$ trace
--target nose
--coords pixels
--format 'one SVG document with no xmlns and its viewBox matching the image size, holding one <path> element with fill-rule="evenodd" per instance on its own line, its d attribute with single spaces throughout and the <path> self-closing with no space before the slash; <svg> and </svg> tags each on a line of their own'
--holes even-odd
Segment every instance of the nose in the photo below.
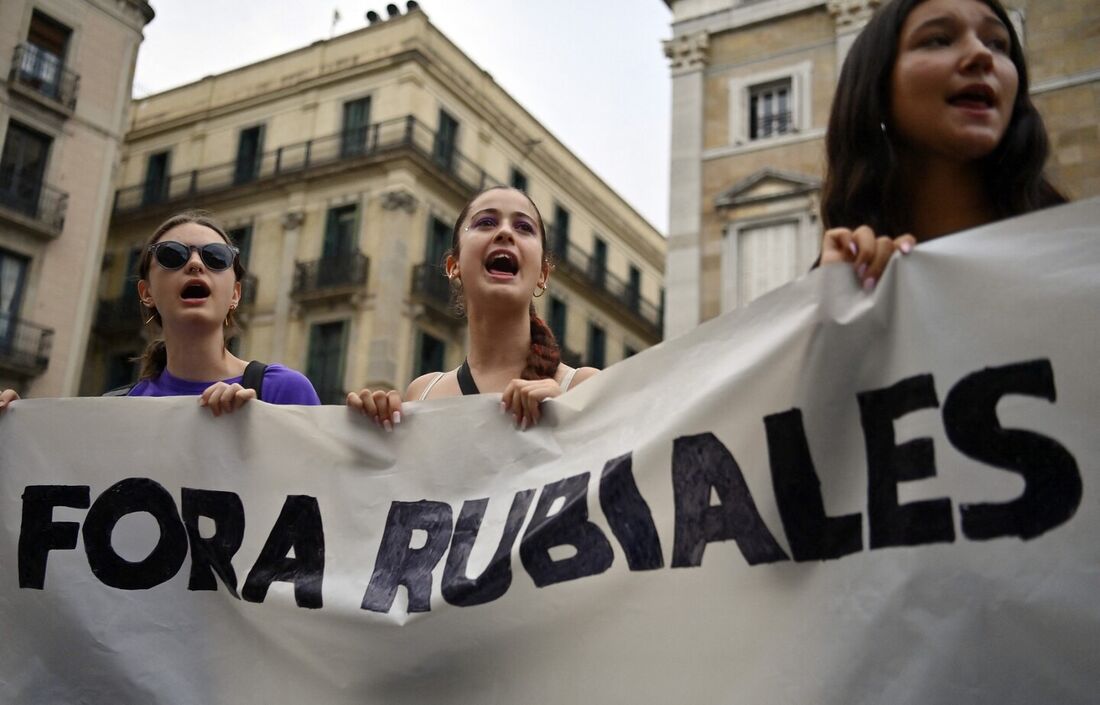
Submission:
<svg viewBox="0 0 1100 705">
<path fill-rule="evenodd" d="M 963 55 L 960 68 L 967 73 L 975 72 L 984 73 L 992 69 L 994 60 L 992 51 L 975 33 L 969 32 L 963 43 Z"/>
<path fill-rule="evenodd" d="M 501 223 L 493 238 L 493 242 L 502 241 L 514 241 L 514 231 L 510 220 L 506 219 L 502 219 Z"/>
<path fill-rule="evenodd" d="M 199 249 L 195 247 L 190 247 L 190 251 L 188 260 L 184 268 L 189 271 L 198 271 L 202 269 L 203 265 Z"/>
</svg>

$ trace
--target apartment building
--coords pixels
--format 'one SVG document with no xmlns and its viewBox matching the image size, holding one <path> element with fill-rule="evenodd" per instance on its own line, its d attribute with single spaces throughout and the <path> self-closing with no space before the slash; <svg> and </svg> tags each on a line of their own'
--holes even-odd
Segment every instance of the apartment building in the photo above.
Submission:
<svg viewBox="0 0 1100 705">
<path fill-rule="evenodd" d="M 154 17 L 150 5 L 139 0 L 5 0 L 0 6 L 0 287 L 0 388 L 11 387 L 29 396 L 76 395 L 80 381 L 113 196 L 112 185 L 130 103 L 132 76 L 143 27 Z"/>
</svg>

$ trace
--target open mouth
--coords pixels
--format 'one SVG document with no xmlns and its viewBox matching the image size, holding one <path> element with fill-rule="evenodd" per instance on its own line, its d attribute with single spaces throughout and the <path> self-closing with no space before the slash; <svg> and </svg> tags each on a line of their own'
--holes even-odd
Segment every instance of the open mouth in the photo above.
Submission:
<svg viewBox="0 0 1100 705">
<path fill-rule="evenodd" d="M 948 98 L 948 103 L 954 106 L 970 109 L 988 109 L 995 106 L 995 95 L 990 87 L 979 84 L 966 87 L 961 91 Z"/>
<path fill-rule="evenodd" d="M 492 275 L 500 277 L 513 277 L 518 273 L 519 267 L 517 258 L 513 253 L 501 250 L 491 252 L 485 262 L 485 269 Z"/>
<path fill-rule="evenodd" d="M 200 282 L 194 282 L 187 284 L 181 293 L 181 298 L 185 300 L 198 300 L 207 298 L 210 294 L 209 288 L 204 284 Z"/>
</svg>

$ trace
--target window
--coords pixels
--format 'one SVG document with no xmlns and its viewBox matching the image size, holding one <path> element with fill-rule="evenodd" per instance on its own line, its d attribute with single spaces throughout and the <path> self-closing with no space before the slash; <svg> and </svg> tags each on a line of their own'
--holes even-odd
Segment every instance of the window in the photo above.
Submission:
<svg viewBox="0 0 1100 705">
<path fill-rule="evenodd" d="M 425 263 L 442 271 L 444 264 L 444 257 L 450 246 L 450 241 L 452 234 L 451 227 L 443 221 L 433 217 L 430 221 L 425 253 Z"/>
<path fill-rule="evenodd" d="M 344 350 L 346 338 L 346 321 L 333 322 L 313 325 L 310 330 L 307 375 L 324 404 L 342 404 L 345 396 L 343 380 Z"/>
<path fill-rule="evenodd" d="M 143 205 L 155 204 L 167 199 L 169 192 L 169 159 L 171 154 L 167 151 L 151 154 L 148 158 L 143 190 Z"/>
<path fill-rule="evenodd" d="M 113 390 L 137 381 L 139 369 L 134 359 L 137 355 L 133 352 L 124 352 L 111 355 L 107 361 L 107 373 L 104 391 Z"/>
<path fill-rule="evenodd" d="M 240 132 L 234 175 L 234 184 L 240 184 L 255 180 L 259 175 L 262 157 L 263 139 L 263 125 L 246 128 Z"/>
<path fill-rule="evenodd" d="M 458 121 L 444 110 L 440 110 L 439 117 L 439 126 L 435 138 L 433 150 L 433 158 L 444 170 L 451 171 L 454 165 L 454 157 L 457 140 L 457 134 L 459 126 Z"/>
<path fill-rule="evenodd" d="M 38 217 L 39 199 L 43 189 L 43 180 L 52 139 L 48 136 L 14 121 L 10 121 L 0 160 L 0 204 L 32 217 Z"/>
<path fill-rule="evenodd" d="M 600 326 L 594 323 L 589 323 L 587 352 L 585 363 L 590 366 L 602 369 L 605 365 L 606 351 L 606 334 L 604 329 Z"/>
<path fill-rule="evenodd" d="M 0 248 L 0 346 L 5 346 L 10 343 L 15 330 L 15 324 L 18 318 L 29 260 L 24 257 Z"/>
<path fill-rule="evenodd" d="M 723 283 L 722 294 L 722 310 L 727 311 L 746 304 L 806 272 L 816 255 L 818 247 L 814 229 L 793 218 L 791 220 L 758 224 L 729 231 L 723 244 L 721 274 Z"/>
<path fill-rule="evenodd" d="M 19 60 L 19 79 L 21 83 L 32 87 L 42 94 L 55 99 L 60 98 L 63 68 L 69 42 L 72 33 L 71 29 L 37 10 L 33 12 L 26 43 Z"/>
<path fill-rule="evenodd" d="M 628 344 L 624 344 L 623 351 L 623 359 L 629 358 L 635 355 L 639 351 L 632 346 Z"/>
<path fill-rule="evenodd" d="M 340 257 L 354 252 L 357 248 L 357 235 L 356 230 L 358 210 L 358 204 L 350 204 L 329 209 L 327 218 L 321 258 L 328 259 Z"/>
<path fill-rule="evenodd" d="M 560 258 L 564 258 L 569 246 L 570 213 L 559 204 L 555 204 L 553 230 L 553 236 L 551 240 L 551 248 L 554 254 Z"/>
<path fill-rule="evenodd" d="M 559 347 L 565 349 L 565 344 L 567 313 L 567 308 L 565 302 L 551 295 L 549 303 L 549 318 L 548 325 L 554 335 Z"/>
<path fill-rule="evenodd" d="M 227 233 L 233 245 L 239 249 L 239 262 L 247 269 L 249 263 L 252 240 L 252 225 L 248 224 L 240 227 L 229 229 Z"/>
<path fill-rule="evenodd" d="M 345 158 L 360 155 L 367 152 L 368 136 L 370 125 L 370 111 L 371 101 L 369 97 L 343 103 L 343 124 L 341 136 L 341 157 Z"/>
<path fill-rule="evenodd" d="M 511 171 L 510 184 L 515 189 L 526 192 L 528 187 L 528 180 L 526 175 L 518 169 L 513 167 Z"/>
<path fill-rule="evenodd" d="M 754 142 L 809 132 L 812 126 L 812 93 L 813 63 L 808 60 L 773 70 L 739 76 L 729 81 L 729 141 L 732 146 L 746 146 Z"/>
<path fill-rule="evenodd" d="M 429 334 L 423 332 L 419 334 L 416 376 L 443 370 L 445 362 L 445 342 Z"/>
<path fill-rule="evenodd" d="M 143 250 L 141 246 L 135 246 L 130 249 L 128 256 L 126 269 L 124 275 L 123 284 L 120 295 L 120 298 L 124 300 L 134 300 L 138 299 L 137 283 L 140 277 L 139 268 L 140 261 L 143 254 Z"/>
<path fill-rule="evenodd" d="M 608 248 L 606 242 L 599 237 L 595 237 L 592 257 L 590 261 L 590 270 L 589 274 L 591 278 L 596 285 L 601 287 L 605 286 L 607 269 Z"/>
<path fill-rule="evenodd" d="M 630 308 L 637 310 L 640 305 L 641 283 L 641 272 L 635 265 L 629 265 L 629 275 L 626 293 L 626 302 Z"/>
<path fill-rule="evenodd" d="M 749 114 L 749 139 L 756 140 L 786 134 L 792 131 L 791 106 L 791 83 L 790 78 L 760 86 L 750 87 Z"/>
</svg>

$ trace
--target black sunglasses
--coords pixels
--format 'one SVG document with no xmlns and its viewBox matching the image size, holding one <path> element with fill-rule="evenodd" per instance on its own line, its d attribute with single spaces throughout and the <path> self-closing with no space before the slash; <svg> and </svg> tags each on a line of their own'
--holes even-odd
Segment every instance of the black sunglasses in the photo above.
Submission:
<svg viewBox="0 0 1100 705">
<path fill-rule="evenodd" d="M 232 267 L 238 253 L 238 248 L 222 243 L 212 243 L 201 246 L 186 245 L 177 241 L 160 241 L 150 246 L 149 250 L 162 268 L 169 270 L 177 270 L 184 266 L 189 260 L 193 251 L 198 251 L 201 259 L 205 266 L 212 271 L 223 271 Z"/>
</svg>

